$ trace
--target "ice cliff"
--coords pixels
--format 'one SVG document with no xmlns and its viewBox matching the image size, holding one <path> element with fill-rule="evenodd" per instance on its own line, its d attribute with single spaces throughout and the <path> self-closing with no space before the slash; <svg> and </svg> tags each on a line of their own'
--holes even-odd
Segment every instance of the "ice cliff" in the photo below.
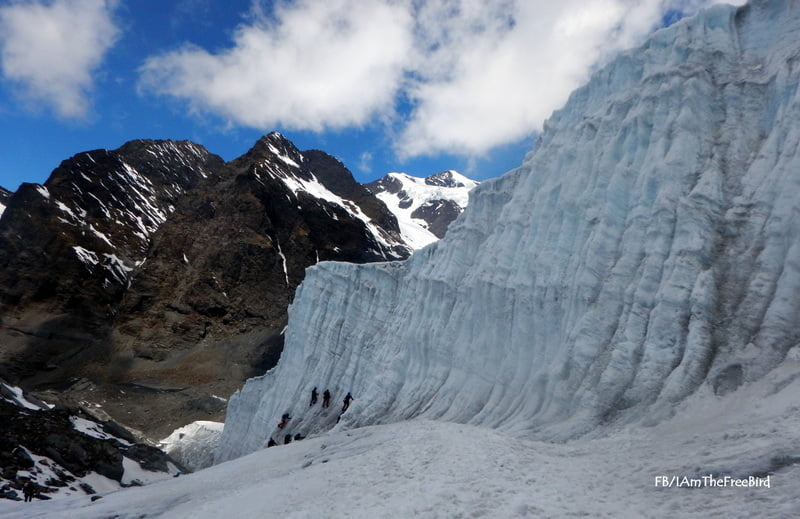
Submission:
<svg viewBox="0 0 800 519">
<path fill-rule="evenodd" d="M 291 308 L 284 352 L 277 368 L 249 382 L 231 399 L 218 460 L 228 459 L 262 447 L 284 412 L 292 413 L 291 432 L 313 433 L 334 426 L 344 393 L 351 390 L 356 399 L 342 418 L 343 427 L 398 421 L 416 417 L 484 425 L 552 440 L 586 434 L 611 421 L 652 423 L 668 415 L 673 406 L 705 384 L 723 394 L 766 374 L 800 341 L 800 154 L 800 4 L 791 0 L 763 0 L 738 8 L 719 6 L 654 34 L 644 45 L 617 58 L 594 75 L 551 119 L 521 167 L 473 190 L 469 206 L 441 241 L 417 252 L 407 262 L 364 265 L 324 263 L 310 269 Z M 335 398 L 330 411 L 307 407 L 310 387 L 330 388 Z"/>
</svg>

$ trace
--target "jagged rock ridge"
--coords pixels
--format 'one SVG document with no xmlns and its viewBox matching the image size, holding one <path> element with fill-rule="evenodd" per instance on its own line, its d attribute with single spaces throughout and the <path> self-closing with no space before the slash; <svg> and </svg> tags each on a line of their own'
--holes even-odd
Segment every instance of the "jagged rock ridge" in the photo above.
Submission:
<svg viewBox="0 0 800 519">
<path fill-rule="evenodd" d="M 411 250 L 401 239 L 395 218 L 381 203 L 357 184 L 342 163 L 320 151 L 302 152 L 278 133 L 261 138 L 246 154 L 228 164 L 195 143 L 166 141 L 133 141 L 114 151 L 100 150 L 83 153 L 63 162 L 43 185 L 23 184 L 11 198 L 0 222 L 0 331 L 0 367 L 27 388 L 58 390 L 72 399 L 96 401 L 135 427 L 161 436 L 194 419 L 221 419 L 226 397 L 246 378 L 273 366 L 281 350 L 288 306 L 307 266 L 322 260 L 383 261 L 407 257 Z"/>
</svg>

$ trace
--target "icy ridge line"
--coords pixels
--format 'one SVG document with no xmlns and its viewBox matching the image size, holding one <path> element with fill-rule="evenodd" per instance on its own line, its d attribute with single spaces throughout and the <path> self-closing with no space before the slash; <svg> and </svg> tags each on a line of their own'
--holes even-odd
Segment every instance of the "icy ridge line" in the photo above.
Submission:
<svg viewBox="0 0 800 519">
<path fill-rule="evenodd" d="M 218 462 L 261 448 L 283 412 L 292 413 L 294 430 L 309 435 L 335 426 L 335 414 L 306 408 L 310 387 L 330 388 L 337 397 L 350 390 L 356 399 L 337 427 L 393 422 L 418 417 L 490 426 L 553 441 L 593 433 L 606 423 L 654 423 L 669 415 L 676 404 L 704 385 L 721 395 L 759 378 L 780 363 L 800 339 L 796 325 L 800 312 L 800 204 L 796 196 L 800 183 L 800 99 L 800 3 L 783 0 L 761 0 L 740 8 L 721 5 L 660 31 L 639 48 L 624 54 L 599 71 L 548 121 L 536 147 L 520 167 L 473 190 L 469 206 L 442 240 L 418 252 L 407 262 L 371 265 L 321 264 L 309 270 L 290 310 L 285 350 L 277 368 L 249 382 L 230 401 Z"/>
</svg>

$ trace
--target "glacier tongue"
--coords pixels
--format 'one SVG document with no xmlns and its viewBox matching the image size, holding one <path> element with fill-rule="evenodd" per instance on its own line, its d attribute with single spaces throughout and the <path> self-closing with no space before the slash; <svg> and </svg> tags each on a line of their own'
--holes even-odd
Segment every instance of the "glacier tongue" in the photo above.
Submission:
<svg viewBox="0 0 800 519">
<path fill-rule="evenodd" d="M 550 118 L 536 148 L 519 168 L 474 189 L 469 206 L 443 240 L 421 250 L 404 263 L 361 265 L 324 263 L 310 269 L 291 308 L 284 353 L 276 369 L 250 381 L 231 399 L 218 460 L 226 460 L 262 447 L 284 412 L 292 413 L 291 432 L 309 434 L 335 426 L 341 397 L 352 390 L 355 400 L 341 421 L 347 427 L 420 417 L 486 425 L 554 440 L 584 434 L 611 420 L 654 422 L 704 383 L 723 394 L 770 371 L 800 339 L 796 324 L 800 315 L 800 154 L 800 102 L 800 4 L 786 0 L 761 0 L 740 8 L 716 7 L 655 34 L 645 45 L 612 61 Z M 330 411 L 307 407 L 311 387 L 330 388 L 336 398 Z"/>
</svg>

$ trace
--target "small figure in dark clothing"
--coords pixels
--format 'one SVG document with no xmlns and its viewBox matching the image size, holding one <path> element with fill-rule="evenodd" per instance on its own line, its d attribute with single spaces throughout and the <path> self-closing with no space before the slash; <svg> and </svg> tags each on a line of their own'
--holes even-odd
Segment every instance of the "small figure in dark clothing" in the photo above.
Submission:
<svg viewBox="0 0 800 519">
<path fill-rule="evenodd" d="M 280 429 L 284 428 L 287 423 L 291 418 L 291 417 L 288 413 L 284 413 L 281 418 L 281 421 L 278 426 Z"/>
<path fill-rule="evenodd" d="M 311 398 L 309 406 L 313 406 L 317 403 L 318 395 L 317 387 L 313 387 L 311 394 Z"/>
<path fill-rule="evenodd" d="M 270 447 L 276 446 L 277 444 L 273 437 L 270 437 L 268 442 L 267 445 L 268 449 Z"/>
<path fill-rule="evenodd" d="M 285 445 L 291 443 L 292 439 L 292 435 L 290 434 L 286 434 L 284 438 L 284 443 Z"/>
<path fill-rule="evenodd" d="M 343 401 L 344 403 L 342 410 L 342 413 L 346 411 L 349 407 L 350 403 L 354 398 L 352 396 L 350 392 L 348 392 Z"/>
<path fill-rule="evenodd" d="M 36 494 L 36 485 L 29 479 L 23 486 L 23 493 L 25 502 L 31 502 Z"/>
<path fill-rule="evenodd" d="M 323 394 L 323 398 L 322 407 L 325 408 L 329 407 L 330 403 L 331 395 L 330 391 L 326 389 L 324 393 Z"/>
<path fill-rule="evenodd" d="M 305 439 L 305 437 L 298 433 L 294 435 L 294 441 L 299 441 Z"/>
</svg>

